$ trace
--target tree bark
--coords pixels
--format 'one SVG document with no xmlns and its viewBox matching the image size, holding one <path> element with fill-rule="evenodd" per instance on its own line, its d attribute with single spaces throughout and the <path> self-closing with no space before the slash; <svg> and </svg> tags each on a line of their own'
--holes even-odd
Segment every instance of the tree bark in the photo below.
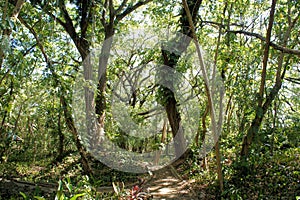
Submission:
<svg viewBox="0 0 300 200">
<path fill-rule="evenodd" d="M 202 117 L 202 131 L 201 138 L 203 150 L 202 154 L 203 158 L 203 169 L 208 170 L 206 151 L 206 145 L 205 141 L 207 130 L 206 122 L 206 118 L 209 112 L 209 107 L 207 104 L 204 115 Z"/>
<path fill-rule="evenodd" d="M 161 88 L 163 91 L 163 95 L 165 100 L 164 105 L 167 115 L 172 131 L 173 138 L 177 137 L 176 138 L 175 143 L 175 150 L 176 158 L 178 158 L 183 154 L 186 149 L 186 141 L 185 141 L 183 129 L 181 125 L 181 119 L 179 111 L 177 107 L 177 101 L 173 92 L 168 88 L 161 86 Z M 176 65 L 181 55 L 187 48 L 190 41 L 186 41 L 190 38 L 184 38 L 184 36 L 175 44 L 181 48 L 179 48 L 180 52 L 176 54 L 165 51 L 167 50 L 162 50 L 162 56 L 164 65 L 176 70 Z M 187 18 L 187 13 L 183 7 L 181 11 L 180 25 L 181 29 L 180 31 L 181 33 L 190 37 L 193 35 L 189 27 L 189 22 Z M 191 0 L 188 3 L 189 8 L 193 11 L 192 17 L 195 22 L 198 14 L 198 11 L 203 0 L 199 0 L 195 1 Z M 170 41 L 173 43 L 175 41 Z"/>
<path fill-rule="evenodd" d="M 92 16 L 92 12 L 94 4 L 89 1 L 84 1 L 76 6 L 82 8 L 78 12 L 80 28 L 80 32 L 77 32 L 73 23 L 73 20 L 68 12 L 64 1 L 58 1 L 58 5 L 62 17 L 58 17 L 51 13 L 47 7 L 41 0 L 34 1 L 53 19 L 57 21 L 65 30 L 73 41 L 83 61 L 88 58 L 90 51 L 90 45 L 88 41 L 87 33 L 88 27 L 90 24 Z M 110 50 L 111 44 L 110 44 L 103 48 L 104 53 L 101 53 L 99 65 L 99 82 L 97 90 L 97 96 L 95 102 L 96 105 L 95 112 L 92 108 L 93 97 L 92 96 L 93 92 L 89 90 L 85 89 L 86 111 L 87 120 L 91 118 L 92 113 L 96 112 L 100 126 L 100 128 L 104 129 L 104 122 L 106 105 L 105 90 L 107 77 L 106 76 L 106 68 L 108 59 L 108 55 L 104 54 Z M 105 40 L 114 35 L 114 28 L 118 22 L 141 6 L 153 0 L 138 1 L 136 4 L 125 7 L 127 0 L 124 0 L 116 10 L 112 0 L 105 0 L 104 7 L 102 14 L 102 18 L 100 19 L 105 30 Z M 88 164 L 84 149 L 80 142 L 78 132 L 75 127 L 71 112 L 68 107 L 67 99 L 62 94 L 61 101 L 64 108 L 64 113 L 68 127 L 73 134 L 76 146 L 81 156 L 83 166 L 86 173 L 90 173 L 91 170 Z M 94 145 L 97 143 L 97 138 L 99 137 L 98 132 L 94 133 L 88 132 L 89 136 L 95 140 Z M 51 64 L 41 44 L 39 46 L 42 52 L 48 65 L 52 65 Z M 90 80 L 91 70 L 90 68 L 85 68 L 86 72 L 87 80 Z M 91 127 L 94 123 L 87 122 L 87 129 L 91 132 Z M 36 38 L 37 42 L 39 43 L 37 36 Z M 107 10 L 110 13 L 107 15 Z M 87 67 L 92 67 L 87 64 Z M 105 133 L 103 131 L 99 133 Z"/>
<path fill-rule="evenodd" d="M 107 68 L 109 57 L 110 52 L 112 45 L 112 38 L 115 32 L 115 30 L 113 26 L 113 21 L 112 23 L 105 26 L 105 40 L 102 46 L 102 47 L 99 59 L 98 70 L 98 78 L 97 93 L 95 103 L 96 101 L 96 112 L 98 123 L 100 130 L 100 134 L 96 140 L 101 141 L 104 137 L 105 114 L 106 106 L 106 99 L 105 94 L 107 79 Z"/>
<path fill-rule="evenodd" d="M 263 104 L 265 85 L 266 78 L 267 72 L 267 64 L 269 56 L 270 41 L 271 37 L 271 33 L 273 25 L 275 12 L 276 0 L 272 0 L 272 4 L 270 14 L 269 21 L 266 38 L 266 42 L 264 50 L 263 65 L 261 80 L 258 96 L 258 103 L 255 117 L 251 124 L 246 136 L 243 139 L 241 154 L 241 157 L 247 157 L 251 145 L 254 138 L 258 132 L 263 119 L 263 117 L 267 110 L 264 110 L 262 106 Z"/>
<path fill-rule="evenodd" d="M 58 116 L 57 129 L 59 137 L 58 155 L 56 159 L 56 161 L 61 162 L 63 158 L 64 148 L 64 139 L 65 139 L 64 135 L 62 131 L 61 124 L 61 110 L 59 110 Z"/>
<path fill-rule="evenodd" d="M 100 141 L 104 138 L 105 113 L 106 109 L 106 99 L 105 94 L 107 79 L 107 67 L 109 58 L 109 54 L 112 46 L 112 38 L 115 33 L 115 28 L 118 23 L 125 17 L 140 7 L 152 1 L 153 0 L 149 0 L 139 1 L 135 4 L 131 6 L 125 6 L 127 1 L 124 0 L 120 6 L 116 10 L 115 8 L 113 0 L 106 0 L 104 4 L 105 9 L 103 9 L 102 15 L 101 22 L 104 28 L 105 36 L 104 41 L 99 58 L 98 71 L 98 81 L 96 98 L 95 102 L 96 106 L 95 111 L 97 116 L 99 135 L 95 138 L 95 142 Z M 109 11 L 109 13 L 106 12 Z"/>
</svg>

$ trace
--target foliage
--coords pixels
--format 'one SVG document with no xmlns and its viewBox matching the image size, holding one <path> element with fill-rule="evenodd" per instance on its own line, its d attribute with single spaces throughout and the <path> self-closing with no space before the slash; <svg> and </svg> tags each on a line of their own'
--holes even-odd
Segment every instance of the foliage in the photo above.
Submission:
<svg viewBox="0 0 300 200">
<path fill-rule="evenodd" d="M 17 1 L 0 1 L 0 176 L 7 179 L 14 178 L 30 182 L 50 182 L 59 184 L 54 199 L 76 199 L 135 198 L 144 192 L 140 188 L 126 189 L 115 182 L 132 182 L 138 175 L 124 173 L 109 169 L 97 161 L 88 153 L 78 147 L 84 139 L 70 130 L 69 117 L 73 118 L 76 105 L 71 103 L 73 97 L 72 90 L 74 85 L 80 82 L 79 75 L 84 55 L 89 53 L 92 48 L 98 48 L 103 41 L 110 21 L 116 19 L 107 2 L 113 2 L 113 8 L 117 12 L 124 12 L 140 1 L 136 0 L 126 1 L 98 1 L 57 0 L 45 1 L 37 0 L 25 1 L 17 17 L 12 17 Z M 186 179 L 196 179 L 194 187 L 199 189 L 199 196 L 206 194 L 206 198 L 241 199 L 291 199 L 300 194 L 299 149 L 300 144 L 299 57 L 299 14 L 300 2 L 294 0 L 277 2 L 272 31 L 266 74 L 266 80 L 261 89 L 263 52 L 270 13 L 269 1 L 256 0 L 242 1 L 213 1 L 202 1 L 200 10 L 197 14 L 196 33 L 204 52 L 207 66 L 216 66 L 216 73 L 220 73 L 225 85 L 224 121 L 220 140 L 225 188 L 224 193 L 218 192 L 214 152 L 207 152 L 208 169 L 204 169 L 203 158 L 201 150 L 202 141 L 192 146 L 187 159 L 179 169 Z M 121 77 L 125 73 L 139 73 L 139 65 L 162 64 L 161 48 L 135 51 L 115 41 L 122 48 L 127 49 L 128 55 L 116 57 L 107 67 L 107 77 L 105 97 L 109 98 L 114 92 L 113 83 L 121 79 L 137 90 L 128 93 L 129 115 L 141 129 L 140 135 L 146 135 L 150 123 L 151 113 L 146 113 L 155 105 L 165 106 L 168 98 L 173 95 L 170 91 L 156 85 L 152 82 L 142 85 L 135 84 L 143 77 Z M 132 11 L 121 20 L 114 21 L 113 26 L 114 33 L 121 35 L 143 27 L 154 27 L 158 31 L 166 28 L 172 31 L 179 31 L 189 27 L 180 27 L 180 21 L 184 20 L 181 2 L 172 0 L 159 1 L 155 0 Z M 114 118 L 111 101 L 106 103 L 105 134 L 120 147 L 130 151 L 140 153 L 160 149 L 168 153 L 164 147 L 172 138 L 170 123 L 167 126 L 167 136 L 163 142 L 163 132 L 158 130 L 155 136 L 142 139 L 125 133 Z M 201 75 L 191 73 L 187 80 L 192 86 L 197 97 L 202 119 L 192 119 L 199 121 L 199 135 L 211 121 L 210 116 L 204 116 L 206 104 L 205 89 Z M 256 119 L 261 117 L 262 121 L 255 128 L 256 133 L 250 146 L 248 158 L 241 158 L 242 142 L 249 133 Z M 34 191 L 25 191 L 12 195 L 12 198 L 39 199 L 47 199 L 38 189 Z M 177 69 L 179 73 L 194 72 L 198 67 L 179 59 Z M 83 176 L 82 152 L 84 152 L 95 173 L 89 177 Z M 97 186 L 111 186 L 113 183 L 114 193 L 105 194 L 97 192 Z M 269 105 L 260 108 L 259 101 L 267 102 L 272 98 Z M 15 141 L 13 135 L 23 138 L 22 142 Z M 279 86 L 276 81 L 279 76 L 281 82 Z M 136 45 L 144 41 L 133 41 Z M 11 198 L 3 193 L 4 199 Z M 66 114 L 65 107 L 71 108 Z"/>
</svg>

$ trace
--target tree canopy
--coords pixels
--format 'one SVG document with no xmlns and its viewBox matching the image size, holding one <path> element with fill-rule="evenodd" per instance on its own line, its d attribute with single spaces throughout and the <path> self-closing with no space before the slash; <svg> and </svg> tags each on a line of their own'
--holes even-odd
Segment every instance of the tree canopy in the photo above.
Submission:
<svg viewBox="0 0 300 200">
<path fill-rule="evenodd" d="M 196 197 L 201 197 L 201 187 L 208 194 L 207 198 L 255 199 L 276 198 L 294 198 L 300 195 L 299 183 L 300 111 L 299 90 L 300 61 L 299 39 L 300 21 L 300 2 L 296 0 L 251 0 L 243 1 L 163 0 L 2 0 L 0 4 L 0 106 L 0 158 L 1 162 L 0 175 L 6 178 L 19 177 L 25 181 L 60 181 L 56 196 L 85 197 L 89 199 L 104 198 L 106 192 L 94 193 L 83 189 L 83 185 L 95 188 L 113 184 L 114 194 L 106 194 L 122 199 L 133 198 L 134 193 L 122 193 L 122 186 L 115 183 L 129 181 L 143 175 L 131 173 L 139 172 L 155 171 L 155 166 L 172 166 L 187 179 L 195 179 Z M 120 166 L 131 166 L 127 173 L 108 168 L 110 161 Z M 80 183 L 76 190 L 69 189 L 74 183 Z M 114 149 L 122 149 L 122 153 L 113 154 Z M 76 174 L 85 174 L 84 178 L 76 178 Z M 107 144 L 116 145 L 108 151 Z M 101 158 L 108 158 L 107 162 L 101 163 Z M 64 194 L 66 186 L 69 193 Z M 128 156 L 137 155 L 135 159 Z"/>
</svg>

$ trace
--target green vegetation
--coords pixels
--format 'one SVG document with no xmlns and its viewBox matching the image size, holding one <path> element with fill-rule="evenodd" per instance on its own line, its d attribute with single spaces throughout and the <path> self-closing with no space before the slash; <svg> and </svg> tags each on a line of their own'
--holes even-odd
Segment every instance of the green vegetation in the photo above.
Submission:
<svg viewBox="0 0 300 200">
<path fill-rule="evenodd" d="M 269 1 L 259 0 L 238 1 L 164 0 L 4 0 L 0 2 L 0 190 L 0 199 L 55 199 L 59 200 L 92 199 L 260 199 L 295 199 L 300 196 L 300 77 L 299 31 L 300 27 L 300 2 L 296 0 Z M 165 164 L 170 158 L 181 157 L 171 165 L 157 171 L 151 170 L 148 164 L 123 152 L 128 152 L 146 155 L 153 160 L 152 166 Z M 132 172 L 125 172 L 110 168 L 97 159 L 102 156 L 113 157 L 118 166 L 132 165 Z M 122 149 L 123 153 L 115 154 L 111 148 L 107 153 L 107 144 L 102 140 L 104 136 Z M 198 51 L 198 46 L 178 34 L 174 37 L 173 32 L 179 32 L 197 41 L 205 52 Z M 185 184 L 186 189 L 167 189 L 172 181 Z M 146 30 L 142 38 L 127 38 L 142 29 Z M 133 174 L 136 164 L 143 165 L 145 173 Z M 161 41 L 145 37 L 155 33 L 162 37 Z M 189 150 L 184 153 L 186 140 L 191 141 Z M 175 145 L 168 145 L 176 135 Z M 162 38 L 166 31 L 171 38 Z M 76 93 L 78 86 L 83 96 Z M 150 74 L 159 70 L 158 75 Z M 153 48 L 143 48 L 154 44 Z M 159 66 L 168 66 L 167 70 Z"/>
</svg>

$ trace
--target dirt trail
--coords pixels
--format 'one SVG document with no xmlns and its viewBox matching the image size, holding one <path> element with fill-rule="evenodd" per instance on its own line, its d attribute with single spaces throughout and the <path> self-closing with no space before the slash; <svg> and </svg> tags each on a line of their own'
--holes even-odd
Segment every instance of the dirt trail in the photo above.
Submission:
<svg viewBox="0 0 300 200">
<path fill-rule="evenodd" d="M 175 169 L 171 167 L 168 167 L 155 173 L 153 178 L 143 186 L 146 190 L 147 188 L 149 192 L 153 197 L 154 199 L 158 199 L 162 200 L 167 199 L 183 199 L 194 200 L 198 199 L 196 194 L 194 190 L 193 190 L 191 186 L 191 182 L 182 179 L 178 174 Z"/>
</svg>

